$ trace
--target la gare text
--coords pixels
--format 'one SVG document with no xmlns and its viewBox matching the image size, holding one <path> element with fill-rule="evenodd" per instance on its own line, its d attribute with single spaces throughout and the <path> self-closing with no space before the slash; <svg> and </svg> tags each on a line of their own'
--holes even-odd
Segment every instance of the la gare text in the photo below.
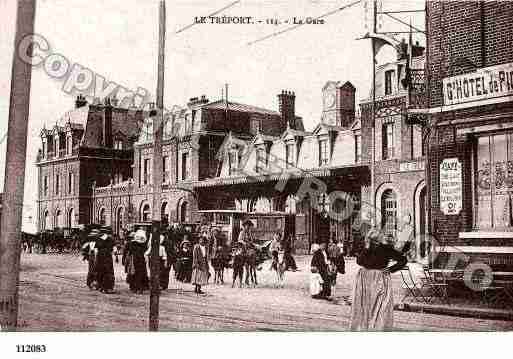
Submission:
<svg viewBox="0 0 513 359">
<path fill-rule="evenodd" d="M 270 24 L 274 25 L 289 24 L 295 25 L 310 24 L 324 24 L 326 20 L 322 19 L 318 19 L 310 17 L 294 17 L 290 19 L 279 19 L 275 18 L 257 19 L 253 17 L 249 16 L 196 16 L 194 19 L 194 23 L 199 24 Z"/>
</svg>

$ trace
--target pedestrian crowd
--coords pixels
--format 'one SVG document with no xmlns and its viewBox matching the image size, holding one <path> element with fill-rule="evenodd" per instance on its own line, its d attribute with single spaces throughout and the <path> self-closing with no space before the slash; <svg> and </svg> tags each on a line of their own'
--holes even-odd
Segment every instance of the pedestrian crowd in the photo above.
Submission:
<svg viewBox="0 0 513 359">
<path fill-rule="evenodd" d="M 254 238 L 252 221 L 247 220 L 242 223 L 243 227 L 236 241 L 229 243 L 216 228 L 211 228 L 207 225 L 200 227 L 199 238 L 193 238 L 193 233 L 177 224 L 161 230 L 158 252 L 161 290 L 168 290 L 171 268 L 176 281 L 191 284 L 196 294 L 205 294 L 204 289 L 211 278 L 213 269 L 215 284 L 224 284 L 224 273 L 226 268 L 233 267 L 232 286 L 254 286 L 258 285 L 257 272 L 268 255 L 271 260 L 270 270 L 276 271 L 277 286 L 283 286 L 285 272 L 298 270 L 292 251 L 291 238 L 282 238 L 279 232 L 274 233 L 272 239 L 265 248 L 259 247 Z M 353 288 L 351 319 L 351 330 L 382 330 L 393 329 L 393 300 L 390 274 L 402 269 L 408 263 L 404 254 L 409 250 L 407 245 L 401 252 L 394 249 L 392 238 L 384 236 L 381 232 L 370 230 L 365 236 L 364 246 L 357 257 L 358 270 Z M 96 230 L 92 230 L 87 241 L 82 247 L 82 254 L 88 262 L 87 287 L 106 293 L 112 293 L 114 289 L 114 259 L 117 263 L 120 255 L 126 274 L 126 280 L 132 293 L 142 294 L 149 289 L 150 258 L 152 253 L 151 236 L 141 227 L 129 233 L 125 230 L 120 241 L 114 241 L 112 235 Z M 332 239 L 329 243 L 323 242 L 312 245 L 312 257 L 310 265 L 309 288 L 311 297 L 315 299 L 334 300 L 337 276 L 345 273 L 344 253 L 342 243 Z"/>
</svg>

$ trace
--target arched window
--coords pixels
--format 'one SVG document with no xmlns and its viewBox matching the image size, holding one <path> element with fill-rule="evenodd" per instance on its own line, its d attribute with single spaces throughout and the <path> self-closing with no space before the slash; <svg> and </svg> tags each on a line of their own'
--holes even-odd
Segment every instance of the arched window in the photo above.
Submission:
<svg viewBox="0 0 513 359">
<path fill-rule="evenodd" d="M 150 205 L 146 203 L 142 206 L 141 215 L 141 221 L 145 222 L 149 222 L 151 219 L 151 212 Z"/>
<path fill-rule="evenodd" d="M 381 224 L 383 229 L 386 234 L 389 234 L 395 237 L 397 228 L 397 197 L 394 191 L 390 189 L 384 191 L 381 200 L 381 211 L 382 219 Z"/>
<path fill-rule="evenodd" d="M 67 224 L 68 227 L 71 228 L 75 226 L 75 215 L 74 210 L 75 209 L 71 208 L 68 213 Z"/>
<path fill-rule="evenodd" d="M 167 226 L 169 223 L 168 204 L 167 202 L 163 202 L 161 208 L 161 222 L 162 224 Z"/>
<path fill-rule="evenodd" d="M 62 212 L 61 210 L 57 210 L 55 213 L 54 224 L 55 222 L 54 228 L 62 228 Z"/>
<path fill-rule="evenodd" d="M 106 225 L 106 210 L 105 208 L 101 208 L 99 214 L 99 224 L 102 225 Z"/>
<path fill-rule="evenodd" d="M 189 206 L 187 201 L 183 201 L 180 205 L 179 210 L 179 222 L 183 223 L 187 223 L 190 221 L 189 212 Z"/>
<path fill-rule="evenodd" d="M 291 195 L 290 195 L 286 198 L 284 211 L 287 213 L 296 213 L 296 200 L 295 196 Z"/>
</svg>

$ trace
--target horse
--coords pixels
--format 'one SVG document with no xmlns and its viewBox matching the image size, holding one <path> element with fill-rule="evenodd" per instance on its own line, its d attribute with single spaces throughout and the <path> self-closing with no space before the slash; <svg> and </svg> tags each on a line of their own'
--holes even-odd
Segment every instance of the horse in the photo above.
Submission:
<svg viewBox="0 0 513 359">
<path fill-rule="evenodd" d="M 246 250 L 245 258 L 246 280 L 246 285 L 250 287 L 250 281 L 252 286 L 258 285 L 257 279 L 257 275 L 256 271 L 258 263 L 258 251 L 256 247 L 252 246 L 248 246 Z"/>
<path fill-rule="evenodd" d="M 285 254 L 282 250 L 278 252 L 278 260 L 276 264 L 276 268 L 275 268 L 277 275 L 277 286 L 283 288 L 284 286 L 284 275 L 287 269 L 287 262 L 285 259 Z"/>
<path fill-rule="evenodd" d="M 214 284 L 224 284 L 224 270 L 227 264 L 227 257 L 224 249 L 222 246 L 218 246 L 213 258 L 212 258 L 211 262 L 214 269 Z"/>
</svg>

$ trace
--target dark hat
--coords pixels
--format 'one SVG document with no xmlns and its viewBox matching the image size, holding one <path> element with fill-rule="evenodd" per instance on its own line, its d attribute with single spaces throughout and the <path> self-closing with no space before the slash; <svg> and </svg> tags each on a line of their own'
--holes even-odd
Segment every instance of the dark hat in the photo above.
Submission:
<svg viewBox="0 0 513 359">
<path fill-rule="evenodd" d="M 253 222 L 249 219 L 245 219 L 242 223 L 243 226 L 254 226 Z"/>
</svg>

